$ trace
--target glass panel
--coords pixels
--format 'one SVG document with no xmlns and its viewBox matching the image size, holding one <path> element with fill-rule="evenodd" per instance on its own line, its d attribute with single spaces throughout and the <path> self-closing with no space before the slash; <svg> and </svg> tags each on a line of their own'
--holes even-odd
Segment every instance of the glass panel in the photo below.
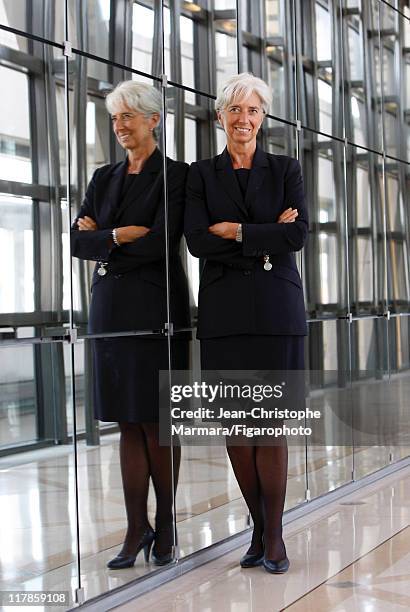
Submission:
<svg viewBox="0 0 410 612">
<path fill-rule="evenodd" d="M 165 49 L 166 72 L 169 78 L 190 88 L 194 88 L 196 83 L 200 89 L 209 89 L 208 71 L 199 70 L 200 62 L 196 55 L 199 51 L 198 46 L 193 45 L 195 36 L 205 44 L 203 21 L 204 13 L 199 5 L 192 3 L 184 3 L 182 7 L 184 14 L 178 16 L 173 14 L 168 8 L 164 7 Z M 185 92 L 185 102 L 195 105 L 195 94 L 191 92 Z"/>
<path fill-rule="evenodd" d="M 4 347 L 0 346 L 0 354 L 2 366 L 0 370 L 1 406 L 1 414 L 0 443 L 1 447 L 19 444 L 37 439 L 37 404 L 34 368 L 34 352 L 32 346 L 14 346 Z"/>
<path fill-rule="evenodd" d="M 265 0 L 265 20 L 266 36 L 271 37 L 281 35 L 283 31 L 283 4 L 278 0 Z"/>
<path fill-rule="evenodd" d="M 267 117 L 262 124 L 262 142 L 264 147 L 269 153 L 273 153 L 279 155 L 287 155 L 292 157 L 296 157 L 296 131 L 294 126 Z"/>
<path fill-rule="evenodd" d="M 79 586 L 77 558 L 73 432 L 71 419 L 73 402 L 70 363 L 63 355 L 71 348 L 57 339 L 65 336 L 71 302 L 63 290 L 63 271 L 69 258 L 64 231 L 64 212 L 62 208 L 61 151 L 65 149 L 65 117 L 63 111 L 57 119 L 57 90 L 64 100 L 61 62 L 53 64 L 54 49 L 37 43 L 10 45 L 20 51 L 17 55 L 10 51 L 0 70 L 2 89 L 1 168 L 2 192 L 0 196 L 1 246 L 3 258 L 9 264 L 3 269 L 2 280 L 8 284 L 0 286 L 0 381 L 2 389 L 2 433 L 0 459 L 2 507 L 7 508 L 7 529 L 0 534 L 2 545 L 3 589 L 68 591 L 69 599 L 61 609 L 70 609 L 74 603 L 74 592 Z M 24 26 L 9 21 L 23 3 L 2 3 L 0 10 L 7 13 L 7 23 L 31 31 L 31 22 Z M 33 335 L 41 341 L 35 344 L 29 343 Z"/>
<path fill-rule="evenodd" d="M 18 313 L 34 311 L 34 260 L 33 237 L 33 204 L 30 198 L 20 198 L 0 194 L 0 257 L 2 261 L 7 261 L 8 265 L 4 267 L 0 280 L 0 313 Z"/>
<path fill-rule="evenodd" d="M 66 37 L 59 35 L 62 30 L 64 7 L 64 2 L 60 2 L 55 0 L 50 0 L 50 11 L 54 16 L 54 23 L 49 19 L 40 19 L 38 13 L 30 8 L 31 3 L 26 0 L 0 0 L 0 23 L 6 26 L 25 32 L 39 36 L 45 37 L 49 40 L 60 43 Z M 27 52 L 28 46 L 28 39 L 17 35 L 11 32 L 0 30 L 0 44 L 16 50 Z"/>
<path fill-rule="evenodd" d="M 329 135 L 342 136 L 344 115 L 342 100 L 344 86 L 340 73 L 340 41 L 339 20 L 333 14 L 337 7 L 332 3 L 328 3 L 326 7 L 322 3 L 314 2 L 314 21 L 313 25 L 311 7 L 306 3 L 300 3 L 300 10 L 297 14 L 296 29 L 300 33 L 298 37 L 298 52 L 303 58 L 303 62 L 299 61 L 299 76 L 298 80 L 299 94 L 299 117 L 304 125 L 323 132 Z M 312 38 L 312 32 L 316 32 L 316 37 Z"/>
<path fill-rule="evenodd" d="M 26 0 L 0 0 L 0 23 L 10 27 L 24 31 L 26 30 Z M 15 34 L 4 30 L 0 30 L 0 44 L 21 51 L 27 51 L 27 39 L 26 39 Z"/>
<path fill-rule="evenodd" d="M 66 405 L 71 403 L 70 387 L 70 372 L 64 369 L 63 345 L 59 342 L 36 345 L 6 345 L 0 344 L 1 428 L 0 487 L 2 511 L 5 520 L 0 527 L 2 576 L 2 590 L 47 591 L 67 591 L 69 599 L 58 609 L 67 610 L 72 608 L 78 586 L 75 500 L 72 431 L 66 420 Z M 63 383 L 67 379 L 67 389 Z"/>
<path fill-rule="evenodd" d="M 216 93 L 224 82 L 231 76 L 238 73 L 237 36 L 237 18 L 236 3 L 232 0 L 214 0 L 214 34 L 215 62 L 216 74 L 211 77 L 216 80 L 216 91 L 211 93 Z M 206 88 L 202 86 L 201 90 L 210 90 L 209 83 Z"/>
<path fill-rule="evenodd" d="M 32 183 L 31 145 L 29 99 L 29 80 L 26 74 L 20 71 L 0 66 L 0 81 L 3 94 L 0 101 L 0 179 L 28 183 Z"/>
<path fill-rule="evenodd" d="M 324 434 L 322 445 L 307 441 L 307 482 L 311 497 L 317 497 L 323 494 L 351 481 L 353 466 L 353 454 L 352 439 L 348 428 L 343 440 L 340 437 L 341 422 L 337 419 L 339 406 L 349 389 L 350 383 L 350 375 L 348 367 L 349 327 L 347 321 L 328 320 L 324 321 L 310 322 L 309 327 L 307 353 L 308 357 L 309 369 L 315 373 L 311 380 L 307 405 L 312 410 L 321 410 L 322 416 L 322 425 Z M 342 418 L 345 423 L 350 424 L 350 415 L 348 411 L 342 414 Z"/>
<path fill-rule="evenodd" d="M 348 42 L 349 76 L 352 81 L 363 81 L 364 75 L 364 65 L 362 37 L 362 23 L 358 15 L 354 15 L 349 18 L 347 31 L 348 35 Z"/>
<path fill-rule="evenodd" d="M 30 46 L 32 53 L 26 54 L 20 51 L 18 57 L 10 56 L 10 61 L 0 67 L 0 79 L 3 93 L 0 104 L 3 124 L 0 130 L 0 193 L 0 248 L 4 261 L 8 261 L 0 282 L 0 327 L 12 326 L 14 336 L 43 335 L 64 336 L 66 331 L 63 327 L 68 321 L 68 304 L 63 295 L 63 281 L 64 255 L 64 239 L 61 232 L 63 220 L 60 203 L 62 193 L 60 165 L 65 147 L 64 113 L 57 114 L 58 101 L 63 100 L 63 87 L 58 69 L 46 78 L 47 67 L 53 56 L 52 48 L 38 44 Z"/>
<path fill-rule="evenodd" d="M 261 77 L 267 76 L 267 81 L 271 89 L 273 96 L 270 112 L 277 117 L 282 117 L 288 120 L 296 120 L 295 82 L 294 75 L 296 68 L 296 52 L 294 48 L 294 39 L 293 35 L 295 20 L 291 4 L 267 0 L 265 4 L 266 8 L 265 21 L 266 35 L 264 52 L 261 58 L 259 49 L 252 51 L 253 64 L 251 71 Z M 255 22 L 254 29 L 258 27 L 256 16 L 251 9 L 248 16 Z M 280 23 L 281 29 L 276 31 Z M 256 30 L 253 34 L 260 34 Z"/>
<path fill-rule="evenodd" d="M 122 62 L 125 54 L 125 41 L 117 38 L 118 47 L 115 51 L 115 58 L 111 56 L 110 47 L 110 39 L 112 35 L 112 20 L 110 0 L 89 0 L 81 6 L 74 0 L 68 0 L 68 23 L 69 39 L 73 47 L 90 53 L 106 59 L 115 59 Z M 87 71 L 90 77 L 104 81 L 108 81 L 108 65 L 91 61 Z M 61 36 L 60 41 L 65 39 L 62 29 L 64 22 L 61 15 L 61 20 L 56 25 Z M 127 13 L 127 17 L 131 20 L 131 16 Z M 124 4 L 122 10 L 126 11 Z"/>
<path fill-rule="evenodd" d="M 133 7 L 132 46 L 132 66 L 136 69 L 149 74 L 152 70 L 152 50 L 154 34 L 154 11 L 152 7 L 143 5 L 138 2 L 134 2 L 132 6 Z"/>
<path fill-rule="evenodd" d="M 307 200 L 310 204 L 310 213 L 311 233 L 306 248 L 308 253 L 309 269 L 309 281 L 307 287 L 310 305 L 309 309 L 317 312 L 344 312 L 347 300 L 347 277 L 345 267 L 346 249 L 345 206 L 343 145 L 335 140 L 313 144 L 315 153 L 306 149 L 304 153 L 305 181 L 308 187 L 313 192 L 307 194 Z M 303 137 L 314 141 L 317 137 L 313 133 L 305 131 Z"/>
<path fill-rule="evenodd" d="M 81 339 L 75 345 L 76 402 L 79 496 L 81 567 L 86 600 L 135 580 L 156 570 L 151 551 L 150 564 L 145 563 L 143 550 L 139 551 L 132 569 L 115 570 L 107 568 L 107 563 L 116 557 L 127 541 L 129 554 L 135 554 L 138 542 L 149 525 L 158 530 L 168 526 L 161 522 L 161 511 L 172 513 L 172 481 L 170 448 L 158 447 L 155 422 L 131 422 L 131 415 L 126 417 L 123 411 L 133 409 L 135 419 L 148 418 L 152 403 L 149 378 L 162 349 L 164 360 L 158 369 L 167 369 L 168 355 L 166 339 L 156 340 L 116 337 L 95 340 Z M 105 370 L 104 352 L 122 351 L 128 362 L 117 375 Z M 164 553 L 170 551 L 173 540 L 172 519 L 170 529 L 157 538 L 156 553 L 162 552 L 157 548 L 162 544 Z M 129 398 L 115 386 L 118 382 L 128 388 Z M 116 406 L 111 414 L 105 414 L 109 401 Z M 158 375 L 152 379 L 153 386 L 158 384 Z M 103 394 L 108 394 L 108 402 L 104 402 Z M 110 396 L 114 392 L 118 401 Z M 146 364 L 140 363 L 143 355 Z M 146 376 L 143 383 L 140 376 Z"/>
<path fill-rule="evenodd" d="M 401 164 L 386 164 L 386 170 L 385 174 L 386 188 L 387 242 L 388 276 L 388 289 L 389 303 L 393 311 L 409 312 L 410 299 L 409 263 L 408 256 L 408 233 L 409 217 L 405 214 L 404 197 L 406 193 L 405 183 L 406 167 Z"/>
<path fill-rule="evenodd" d="M 390 448 L 382 444 L 370 444 L 372 437 L 367 433 L 372 431 L 383 434 L 383 414 L 379 413 L 377 408 L 380 404 L 380 398 L 384 398 L 382 409 L 389 412 L 389 420 L 394 417 L 392 413 L 393 402 L 384 403 L 390 396 L 392 389 L 389 384 L 387 354 L 387 321 L 379 318 L 361 320 L 353 321 L 351 338 L 353 387 L 358 401 L 353 401 L 353 423 L 354 465 L 355 479 L 358 479 L 381 468 L 390 462 Z"/>
<path fill-rule="evenodd" d="M 216 22 L 215 42 L 216 52 L 216 66 L 217 88 L 219 89 L 226 80 L 231 76 L 237 73 L 236 44 L 235 32 L 236 32 L 236 20 L 225 20 L 227 21 Z"/>
<path fill-rule="evenodd" d="M 76 229 L 72 240 L 73 312 L 80 339 L 75 344 L 76 407 L 79 466 L 79 501 L 82 574 L 86 600 L 134 580 L 156 569 L 156 564 L 151 552 L 151 565 L 145 564 L 142 550 L 137 554 L 133 571 L 110 572 L 106 565 L 121 551 L 134 555 L 143 536 L 151 545 L 150 525 L 157 530 L 154 553 L 171 563 L 174 543 L 172 454 L 170 447 L 159 447 L 158 430 L 158 372 L 169 368 L 168 340 L 165 333 L 167 314 L 164 192 L 162 155 L 155 145 L 151 128 L 162 113 L 162 96 L 149 82 L 127 72 L 123 77 L 135 87 L 142 83 L 145 89 L 136 90 L 142 105 L 147 94 L 159 105 L 158 113 L 150 112 L 148 118 L 136 108 L 129 108 L 120 100 L 108 114 L 103 97 L 113 87 L 106 82 L 103 93 L 89 77 L 87 90 L 83 89 L 76 78 L 70 83 L 72 94 L 73 199 L 71 216 L 74 221 L 78 213 L 94 219 L 99 229 Z M 170 211 L 169 232 L 172 254 L 178 252 L 182 228 L 186 165 L 168 165 L 168 206 Z M 107 245 L 115 226 L 120 238 L 120 246 Z M 144 236 L 137 237 L 131 232 L 147 228 Z M 173 317 L 176 327 L 183 322 Z M 174 314 L 173 294 L 170 311 Z M 159 147 L 162 136 L 158 129 Z M 175 272 L 171 263 L 171 279 Z M 94 256 L 101 252 L 108 256 Z"/>
<path fill-rule="evenodd" d="M 400 157 L 402 145 L 400 144 L 402 131 L 400 124 L 401 120 L 400 87 L 401 77 L 400 56 L 401 56 L 398 36 L 399 28 L 399 14 L 391 8 L 385 4 L 381 3 L 380 8 L 380 12 L 382 27 L 382 62 L 383 84 L 383 102 L 385 146 L 386 153 L 393 156 Z M 395 33 L 386 35 L 386 31 Z"/>
<path fill-rule="evenodd" d="M 372 29 L 372 35 L 369 40 L 370 70 L 368 80 L 368 91 L 365 90 L 365 97 L 371 101 L 370 130 L 368 146 L 381 152 L 383 143 L 383 133 L 381 101 L 382 94 L 381 75 L 382 64 L 378 33 L 380 16 L 379 13 L 381 3 L 372 1 L 369 6 L 369 14 L 370 26 Z"/>
<path fill-rule="evenodd" d="M 392 400 L 389 406 L 389 420 L 390 418 L 390 409 L 395 410 L 391 416 L 392 422 L 397 423 L 397 432 L 409 431 L 407 423 L 408 417 L 408 386 L 410 363 L 410 316 L 405 316 L 392 317 L 389 322 L 389 345 L 390 367 L 390 381 L 392 388 L 391 396 Z M 396 445 L 396 447 L 390 447 L 390 452 L 392 453 L 391 460 L 396 461 L 410 455 L 410 447 L 401 441 L 400 445 Z"/>
<path fill-rule="evenodd" d="M 348 207 L 349 243 L 349 274 L 351 310 L 355 313 L 378 313 L 378 301 L 377 297 L 378 285 L 377 275 L 381 263 L 377 259 L 378 242 L 377 237 L 377 228 L 380 222 L 380 206 L 377 202 L 380 195 L 376 192 L 377 185 L 370 182 L 372 174 L 370 169 L 378 161 L 376 156 L 363 153 L 361 149 L 349 146 L 347 150 L 347 176 L 349 200 L 352 204 Z M 383 255 L 383 251 L 379 252 Z"/>
<path fill-rule="evenodd" d="M 330 33 L 332 28 L 331 19 L 331 15 L 329 10 L 317 2 L 315 3 L 316 19 L 316 57 L 318 61 L 328 60 L 332 58 L 332 41 Z"/>
</svg>

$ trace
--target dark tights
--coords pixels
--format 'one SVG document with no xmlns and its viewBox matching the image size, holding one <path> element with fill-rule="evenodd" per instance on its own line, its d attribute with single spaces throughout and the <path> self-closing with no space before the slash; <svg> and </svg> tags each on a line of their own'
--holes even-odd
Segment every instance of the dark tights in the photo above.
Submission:
<svg viewBox="0 0 410 612">
<path fill-rule="evenodd" d="M 142 536 L 149 525 L 147 513 L 147 502 L 150 476 L 152 478 L 156 499 L 155 532 L 156 530 L 155 546 L 156 554 L 166 554 L 173 542 L 173 501 L 178 479 L 180 460 L 180 446 L 173 446 L 173 460 L 174 490 L 172 486 L 172 477 L 171 452 L 169 447 L 159 445 L 158 423 L 140 423 L 119 422 L 121 434 L 120 441 L 120 461 L 128 528 L 121 553 L 125 555 L 134 553 Z"/>
<path fill-rule="evenodd" d="M 254 522 L 254 528 L 251 546 L 247 552 L 255 554 L 263 551 L 262 534 L 264 539 L 265 555 L 267 559 L 278 561 L 284 558 L 286 553 L 282 537 L 282 517 L 286 493 L 287 477 L 288 454 L 286 437 L 276 439 L 278 446 L 227 446 L 227 451 L 237 480 Z"/>
</svg>

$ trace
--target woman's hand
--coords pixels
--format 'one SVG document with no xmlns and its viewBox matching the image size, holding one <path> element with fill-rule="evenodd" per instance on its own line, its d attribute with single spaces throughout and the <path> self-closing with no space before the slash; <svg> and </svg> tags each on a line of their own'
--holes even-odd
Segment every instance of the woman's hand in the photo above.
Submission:
<svg viewBox="0 0 410 612">
<path fill-rule="evenodd" d="M 231 239 L 236 240 L 237 231 L 239 223 L 225 222 L 221 222 L 213 225 L 208 228 L 209 232 L 214 235 L 226 239 Z"/>
<path fill-rule="evenodd" d="M 278 219 L 277 223 L 290 223 L 295 221 L 297 216 L 298 216 L 298 212 L 297 209 L 288 208 L 283 212 L 281 214 Z"/>
<path fill-rule="evenodd" d="M 86 216 L 85 217 L 81 217 L 77 219 L 77 226 L 80 231 L 94 231 L 98 229 L 96 222 L 90 217 Z"/>
<path fill-rule="evenodd" d="M 150 231 L 149 227 L 132 225 L 128 226 L 120 227 L 116 228 L 116 237 L 119 244 L 124 244 L 133 242 L 138 239 L 146 235 Z"/>
</svg>

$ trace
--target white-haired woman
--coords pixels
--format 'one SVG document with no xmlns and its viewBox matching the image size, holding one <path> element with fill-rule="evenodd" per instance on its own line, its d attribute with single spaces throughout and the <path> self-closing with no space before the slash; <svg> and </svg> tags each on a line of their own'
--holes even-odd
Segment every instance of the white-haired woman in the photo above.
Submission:
<svg viewBox="0 0 410 612">
<path fill-rule="evenodd" d="M 299 162 L 291 157 L 266 153 L 257 145 L 256 138 L 271 101 L 271 93 L 266 83 L 250 74 L 242 73 L 229 79 L 222 87 L 216 101 L 217 117 L 226 134 L 227 145 L 224 151 L 214 158 L 193 163 L 188 174 L 185 216 L 185 234 L 190 252 L 206 261 L 201 277 L 198 312 L 198 337 L 201 341 L 201 362 L 203 370 L 291 370 L 304 368 L 304 338 L 306 327 L 303 291 L 293 252 L 302 249 L 307 236 L 308 221 Z M 274 445 L 235 445 L 234 441 L 228 442 L 227 450 L 238 482 L 253 519 L 254 527 L 251 546 L 240 562 L 242 567 L 252 567 L 263 564 L 270 573 L 284 573 L 290 565 L 282 537 L 282 521 L 287 479 L 287 439 L 283 437 Z"/>
<path fill-rule="evenodd" d="M 157 147 L 156 134 L 161 118 L 161 95 L 153 86 L 133 81 L 125 81 L 117 86 L 105 99 L 116 138 L 127 154 L 123 162 L 108 165 L 96 170 L 89 184 L 82 207 L 73 225 L 71 235 L 73 256 L 97 262 L 92 279 L 92 292 L 89 317 L 89 332 L 93 334 L 118 333 L 134 330 L 162 330 L 167 319 L 166 291 L 164 183 L 162 154 Z M 164 335 L 147 335 L 98 338 L 93 340 L 95 417 L 101 421 L 118 422 L 120 430 L 120 460 L 128 527 L 121 552 L 107 564 L 113 570 L 132 566 L 139 551 L 144 549 L 146 561 L 155 538 L 153 561 L 160 566 L 172 560 L 173 544 L 173 493 L 170 448 L 159 444 L 158 426 L 159 414 L 158 371 L 168 369 L 167 341 Z M 172 292 L 170 298 L 171 316 L 175 326 L 186 327 L 189 323 L 187 283 L 179 255 L 179 244 L 182 233 L 185 181 L 188 165 L 167 158 L 169 248 L 169 268 Z M 185 369 L 187 363 L 188 347 L 186 339 L 172 342 L 172 367 Z M 153 483 L 156 496 L 155 534 L 148 521 L 147 500 L 150 476 Z M 180 449 L 174 446 L 174 486 L 178 477 Z"/>
</svg>

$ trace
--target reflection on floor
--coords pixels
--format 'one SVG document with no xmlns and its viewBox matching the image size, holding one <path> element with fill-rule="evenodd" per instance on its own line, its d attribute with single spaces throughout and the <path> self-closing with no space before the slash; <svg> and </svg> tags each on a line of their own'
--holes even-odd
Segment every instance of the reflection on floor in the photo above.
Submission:
<svg viewBox="0 0 410 612">
<path fill-rule="evenodd" d="M 278 612 L 285 610 L 295 612 L 345 612 L 366 611 L 377 612 L 410 610 L 410 467 L 399 473 L 388 477 L 286 526 L 285 538 L 291 565 L 289 572 L 281 576 L 268 574 L 262 567 L 244 570 L 239 567 L 238 560 L 243 551 L 236 550 L 185 575 L 125 605 L 115 608 L 116 612 L 146 612 L 153 609 L 157 612 L 236 612 L 240 611 L 265 612 Z"/>
<path fill-rule="evenodd" d="M 1 589 L 64 589 L 77 587 L 74 478 L 74 465 L 72 447 L 55 447 L 0 459 L 0 487 L 2 518 L 0 526 Z M 78 447 L 78 471 L 82 585 L 88 599 L 130 581 L 155 569 L 138 558 L 134 568 L 119 572 L 107 571 L 106 563 L 118 550 L 124 536 L 125 516 L 118 455 L 118 434 L 101 437 L 101 447 L 86 447 L 82 441 Z M 180 552 L 184 556 L 245 529 L 247 524 L 247 512 L 223 447 L 184 447 L 177 498 L 177 515 Z M 351 480 L 353 456 L 350 448 L 331 447 L 308 449 L 308 474 L 305 473 L 305 449 L 291 445 L 286 509 L 304 502 L 308 483 L 312 498 Z M 368 448 L 355 451 L 355 467 L 359 475 L 371 472 L 388 463 L 390 450 L 383 448 Z M 150 518 L 154 516 L 155 502 L 151 491 L 149 499 Z"/>
</svg>

